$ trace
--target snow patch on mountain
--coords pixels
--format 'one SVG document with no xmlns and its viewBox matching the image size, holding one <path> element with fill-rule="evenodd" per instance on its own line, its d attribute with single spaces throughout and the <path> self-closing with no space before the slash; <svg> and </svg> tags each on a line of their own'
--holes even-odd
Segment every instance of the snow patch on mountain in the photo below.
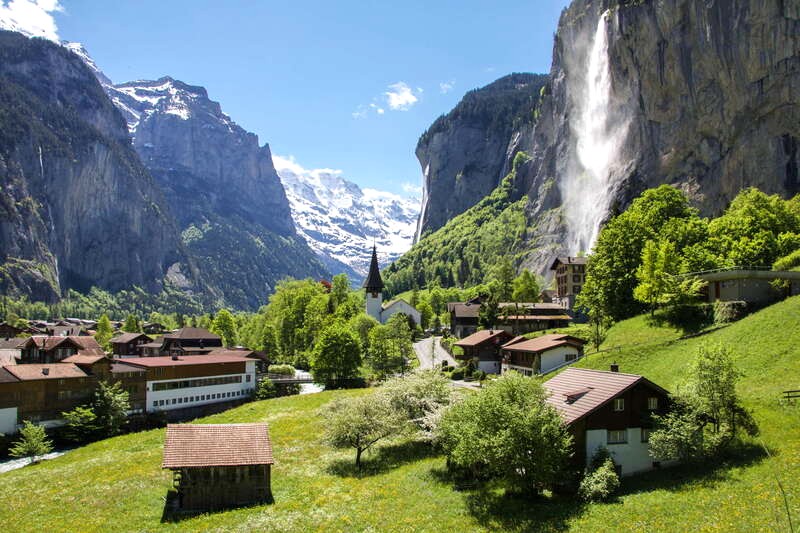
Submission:
<svg viewBox="0 0 800 533">
<path fill-rule="evenodd" d="M 305 169 L 293 159 L 273 155 L 273 163 L 284 186 L 298 232 L 305 237 L 310 247 L 320 255 L 334 270 L 336 263 L 344 265 L 340 270 L 352 275 L 365 276 L 368 270 L 373 242 L 377 247 L 381 264 L 388 264 L 396 259 L 410 248 L 413 242 L 420 204 L 419 199 L 405 198 L 393 193 L 368 188 L 362 189 L 357 185 L 343 178 L 341 171 L 327 168 L 319 169 Z"/>
</svg>

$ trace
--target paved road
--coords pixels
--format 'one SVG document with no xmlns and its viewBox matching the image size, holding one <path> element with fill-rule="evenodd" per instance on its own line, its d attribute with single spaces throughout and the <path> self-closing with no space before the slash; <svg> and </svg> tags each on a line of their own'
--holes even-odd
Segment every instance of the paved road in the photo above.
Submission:
<svg viewBox="0 0 800 533">
<path fill-rule="evenodd" d="M 429 337 L 414 343 L 415 352 L 420 363 L 420 368 L 425 369 L 431 369 L 435 366 L 440 367 L 442 361 L 446 361 L 448 365 L 456 366 L 455 360 L 441 347 L 440 342 L 441 337 Z"/>
</svg>

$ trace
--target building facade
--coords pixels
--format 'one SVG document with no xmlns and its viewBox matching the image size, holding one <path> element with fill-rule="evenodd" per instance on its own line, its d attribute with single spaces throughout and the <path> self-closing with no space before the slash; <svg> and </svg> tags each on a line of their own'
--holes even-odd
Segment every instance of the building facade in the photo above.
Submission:
<svg viewBox="0 0 800 533">
<path fill-rule="evenodd" d="M 550 394 L 547 401 L 560 413 L 574 438 L 575 453 L 574 458 L 576 466 L 582 469 L 587 466 L 599 448 L 604 447 L 609 451 L 621 475 L 625 476 L 660 466 L 649 454 L 649 434 L 653 427 L 653 415 L 664 415 L 670 409 L 670 400 L 667 391 L 639 375 L 575 368 L 569 368 L 542 384 Z"/>
<path fill-rule="evenodd" d="M 547 373 L 573 362 L 583 356 L 585 340 L 568 335 L 560 334 L 550 334 L 531 339 L 517 337 L 508 342 L 501 347 L 502 358 L 502 374 L 511 371 L 516 371 L 528 376 Z"/>
<path fill-rule="evenodd" d="M 559 303 L 565 308 L 573 310 L 576 296 L 581 292 L 586 280 L 586 271 L 587 257 L 557 257 L 553 262 L 550 268 L 554 273 L 554 277 L 556 284 L 556 293 L 557 303 Z"/>
</svg>

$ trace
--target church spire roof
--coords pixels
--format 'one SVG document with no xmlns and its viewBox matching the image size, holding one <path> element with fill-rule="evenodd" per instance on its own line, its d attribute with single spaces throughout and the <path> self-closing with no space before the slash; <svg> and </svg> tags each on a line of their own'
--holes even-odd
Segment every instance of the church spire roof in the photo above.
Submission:
<svg viewBox="0 0 800 533">
<path fill-rule="evenodd" d="M 380 273 L 378 263 L 376 247 L 374 245 L 369 272 L 363 286 L 368 292 L 381 292 L 384 286 Z"/>
</svg>

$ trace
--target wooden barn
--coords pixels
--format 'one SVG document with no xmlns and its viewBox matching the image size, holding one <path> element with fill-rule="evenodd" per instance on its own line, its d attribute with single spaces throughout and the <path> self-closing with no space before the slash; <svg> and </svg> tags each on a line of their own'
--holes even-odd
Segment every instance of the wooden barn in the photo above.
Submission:
<svg viewBox="0 0 800 533">
<path fill-rule="evenodd" d="M 180 509 L 194 511 L 206 511 L 272 502 L 270 473 L 273 462 L 272 448 L 267 425 L 263 423 L 249 424 L 171 424 L 167 426 L 162 468 L 173 470 L 173 483 L 176 490 Z"/>
</svg>

